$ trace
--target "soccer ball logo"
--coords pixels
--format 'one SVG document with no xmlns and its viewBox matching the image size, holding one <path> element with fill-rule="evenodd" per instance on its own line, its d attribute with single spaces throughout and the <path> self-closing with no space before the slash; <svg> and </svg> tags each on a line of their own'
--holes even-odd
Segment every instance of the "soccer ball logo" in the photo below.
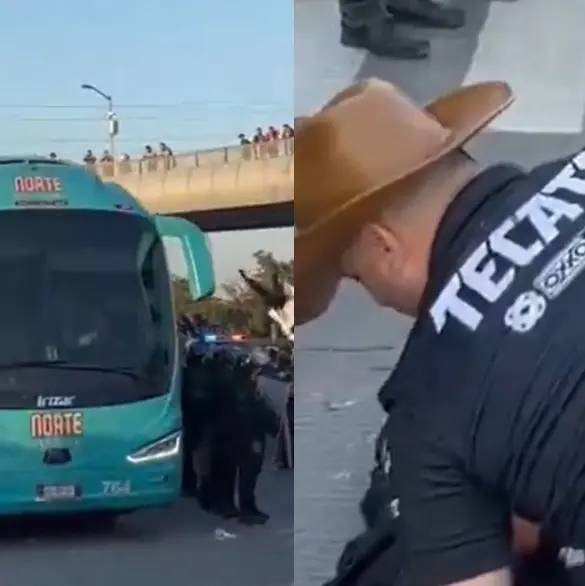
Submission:
<svg viewBox="0 0 585 586">
<path fill-rule="evenodd" d="M 534 291 L 527 291 L 518 296 L 514 303 L 510 306 L 505 315 L 504 321 L 506 326 L 516 333 L 525 333 L 531 330 L 542 317 L 546 311 L 547 303 L 545 298 L 541 295 Z"/>
</svg>

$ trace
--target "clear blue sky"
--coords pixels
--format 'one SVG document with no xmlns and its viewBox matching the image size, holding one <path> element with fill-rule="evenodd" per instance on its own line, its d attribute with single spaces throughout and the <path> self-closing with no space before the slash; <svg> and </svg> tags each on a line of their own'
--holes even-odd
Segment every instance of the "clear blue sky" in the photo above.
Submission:
<svg viewBox="0 0 585 586">
<path fill-rule="evenodd" d="M 79 89 L 82 83 L 93 84 L 112 95 L 121 124 L 119 150 L 138 156 L 145 144 L 166 141 L 177 151 L 235 143 L 238 132 L 251 132 L 255 127 L 292 121 L 294 113 L 294 3 L 280 0 L 141 0 L 137 2 L 58 0 L 30 3 L 0 0 L 0 34 L 4 55 L 0 69 L 3 82 L 0 97 L 0 154 L 57 152 L 61 156 L 80 159 L 87 147 L 99 151 L 106 147 L 105 104 L 97 95 Z M 293 256 L 293 229 L 216 235 L 212 238 L 217 260 L 219 280 L 234 275 L 237 267 L 249 265 L 251 252 L 261 247 L 286 257 Z"/>
</svg>

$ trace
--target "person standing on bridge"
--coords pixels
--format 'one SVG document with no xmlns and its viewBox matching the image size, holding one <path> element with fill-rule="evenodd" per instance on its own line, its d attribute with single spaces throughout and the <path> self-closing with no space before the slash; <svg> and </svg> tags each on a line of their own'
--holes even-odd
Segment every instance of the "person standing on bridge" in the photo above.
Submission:
<svg viewBox="0 0 585 586">
<path fill-rule="evenodd" d="M 467 143 L 513 103 L 513 92 L 505 82 L 492 82 L 461 88 L 421 109 L 391 84 L 373 80 L 349 87 L 297 128 L 295 160 L 295 244 L 296 326 L 315 319 L 327 309 L 343 277 L 359 282 L 378 304 L 411 315 L 416 319 L 399 362 L 378 395 L 390 418 L 385 440 L 391 454 L 392 480 L 397 495 L 398 533 L 402 565 L 399 579 L 387 581 L 412 586 L 509 586 L 512 582 L 513 551 L 534 555 L 542 545 L 554 551 L 570 584 L 585 585 L 585 450 L 582 442 L 585 417 L 585 219 L 585 150 L 527 171 L 506 163 L 483 169 L 464 150 Z M 335 583 L 339 586 L 370 586 L 381 583 L 367 578 L 367 569 L 386 562 L 385 549 L 375 538 Z M 512 514 L 526 519 L 511 522 Z"/>
</svg>

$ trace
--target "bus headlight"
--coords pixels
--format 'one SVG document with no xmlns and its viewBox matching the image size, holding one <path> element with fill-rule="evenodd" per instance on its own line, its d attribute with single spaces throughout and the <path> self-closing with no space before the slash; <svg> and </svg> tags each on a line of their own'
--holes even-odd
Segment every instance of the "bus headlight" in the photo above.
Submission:
<svg viewBox="0 0 585 586">
<path fill-rule="evenodd" d="M 180 453 L 181 443 L 181 432 L 175 432 L 150 444 L 127 456 L 127 460 L 133 464 L 151 463 L 152 462 L 172 458 L 176 456 Z"/>
</svg>

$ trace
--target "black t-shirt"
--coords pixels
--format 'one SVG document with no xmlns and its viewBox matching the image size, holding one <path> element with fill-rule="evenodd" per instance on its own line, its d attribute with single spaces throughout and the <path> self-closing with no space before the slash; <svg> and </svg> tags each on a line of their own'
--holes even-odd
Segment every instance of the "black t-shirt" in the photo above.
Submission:
<svg viewBox="0 0 585 586">
<path fill-rule="evenodd" d="M 512 565 L 510 546 L 510 520 L 512 513 L 540 523 L 576 585 L 585 583 L 585 317 L 585 152 L 573 158 L 544 165 L 526 174 L 512 166 L 497 166 L 483 172 L 457 197 L 443 218 L 433 247 L 429 283 L 420 311 L 400 361 L 383 390 L 395 400 L 387 438 L 392 448 L 393 477 L 400 500 L 399 534 L 404 552 L 404 584 L 411 586 L 437 586 L 458 582 Z"/>
</svg>

